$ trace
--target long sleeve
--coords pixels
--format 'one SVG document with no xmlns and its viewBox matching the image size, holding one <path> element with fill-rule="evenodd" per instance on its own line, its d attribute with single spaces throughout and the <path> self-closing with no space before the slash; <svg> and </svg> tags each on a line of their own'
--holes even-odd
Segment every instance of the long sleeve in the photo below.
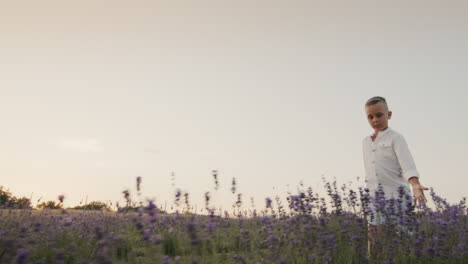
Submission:
<svg viewBox="0 0 468 264">
<path fill-rule="evenodd" d="M 419 174 L 416 168 L 416 166 L 413 158 L 411 154 L 406 141 L 403 136 L 400 135 L 396 137 L 395 138 L 393 142 L 394 146 L 393 147 L 399 163 L 402 169 L 403 175 L 403 176 L 407 181 L 412 177 L 419 177 Z"/>
</svg>

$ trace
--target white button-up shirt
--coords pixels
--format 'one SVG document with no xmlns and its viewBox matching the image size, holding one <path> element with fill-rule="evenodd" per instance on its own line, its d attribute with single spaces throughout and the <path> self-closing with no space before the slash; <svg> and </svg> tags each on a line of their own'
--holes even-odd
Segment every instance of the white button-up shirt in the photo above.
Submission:
<svg viewBox="0 0 468 264">
<path fill-rule="evenodd" d="M 411 177 L 420 177 L 407 144 L 403 136 L 388 127 L 385 131 L 380 131 L 373 142 L 370 136 L 365 137 L 363 141 L 363 152 L 367 189 L 368 187 L 372 196 L 378 188 L 379 184 L 382 185 L 386 197 L 389 198 L 391 197 L 398 198 L 398 186 L 404 186 L 408 194 L 411 194 L 408 181 Z"/>
</svg>

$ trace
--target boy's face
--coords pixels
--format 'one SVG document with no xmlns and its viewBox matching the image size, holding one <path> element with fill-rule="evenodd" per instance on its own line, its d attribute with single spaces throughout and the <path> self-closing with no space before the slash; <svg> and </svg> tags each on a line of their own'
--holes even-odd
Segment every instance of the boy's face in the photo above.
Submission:
<svg viewBox="0 0 468 264">
<path fill-rule="evenodd" d="M 387 106 L 383 103 L 382 102 L 372 105 L 366 106 L 366 112 L 368 121 L 371 126 L 376 132 L 385 130 L 388 126 L 388 120 L 391 118 L 392 112 L 388 110 Z"/>
</svg>

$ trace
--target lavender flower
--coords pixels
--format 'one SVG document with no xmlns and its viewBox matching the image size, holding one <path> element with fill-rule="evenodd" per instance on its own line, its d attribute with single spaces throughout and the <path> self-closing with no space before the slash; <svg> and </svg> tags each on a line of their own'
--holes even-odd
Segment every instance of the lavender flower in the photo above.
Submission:
<svg viewBox="0 0 468 264">
<path fill-rule="evenodd" d="M 16 259 L 16 263 L 20 264 L 24 264 L 27 263 L 27 258 L 28 260 L 29 253 L 25 252 L 21 252 L 17 255 Z"/>
<path fill-rule="evenodd" d="M 175 204 L 178 206 L 180 204 L 180 200 L 182 193 L 180 189 L 177 189 L 175 195 Z"/>
<path fill-rule="evenodd" d="M 141 176 L 137 176 L 136 179 L 136 187 L 138 192 L 140 192 L 141 188 L 142 177 Z"/>
<path fill-rule="evenodd" d="M 162 260 L 161 264 L 169 264 L 170 262 L 170 257 L 168 256 L 164 256 Z"/>
<path fill-rule="evenodd" d="M 237 198 L 236 205 L 238 207 L 240 207 L 242 204 L 242 194 L 239 193 Z"/>
<path fill-rule="evenodd" d="M 231 191 L 233 194 L 236 192 L 236 180 L 234 177 L 232 180 Z"/>
<path fill-rule="evenodd" d="M 265 199 L 266 203 L 266 208 L 272 208 L 272 200 L 268 197 Z"/>
<path fill-rule="evenodd" d="M 125 213 L 94 211 L 66 211 L 44 210 L 40 211 L 0 209 L 0 263 L 106 263 L 129 263 L 159 261 L 163 263 L 196 262 L 203 263 L 220 262 L 220 255 L 232 257 L 228 261 L 240 263 L 339 263 L 346 261 L 361 263 L 404 263 L 408 262 L 441 263 L 463 263 L 466 258 L 466 226 L 468 213 L 465 199 L 453 205 L 433 192 L 436 206 L 416 211 L 410 195 L 402 187 L 398 191 L 398 197 L 387 199 L 382 191 L 370 196 L 368 189 L 361 188 L 356 192 L 334 182 L 326 187 L 331 200 L 324 198 L 310 188 L 304 189 L 302 185 L 297 194 L 288 193 L 286 209 L 282 207 L 283 199 L 277 194 L 274 199 L 277 205 L 273 211 L 272 199 L 265 198 L 266 209 L 259 211 L 241 208 L 242 194 L 235 192 L 238 206 L 231 211 L 210 207 L 213 203 L 209 192 L 204 194 L 207 215 L 200 215 L 187 211 L 168 213 L 159 210 L 154 201 L 148 200 L 146 204 Z M 367 259 L 368 220 L 367 216 L 378 210 L 386 219 L 382 233 L 377 237 L 378 249 L 371 259 Z M 188 203 L 188 193 L 177 190 L 175 197 Z M 130 194 L 127 189 L 123 193 L 131 207 Z M 0 189 L 0 205 L 5 208 L 4 200 Z"/>
<path fill-rule="evenodd" d="M 214 181 L 215 185 L 214 189 L 217 190 L 219 189 L 218 172 L 217 170 L 212 170 L 212 174 Z"/>
</svg>

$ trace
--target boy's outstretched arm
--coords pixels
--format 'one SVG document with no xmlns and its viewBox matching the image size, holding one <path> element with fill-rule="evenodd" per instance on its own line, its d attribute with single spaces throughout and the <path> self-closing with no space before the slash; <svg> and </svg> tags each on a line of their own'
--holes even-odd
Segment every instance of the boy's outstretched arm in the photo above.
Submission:
<svg viewBox="0 0 468 264">
<path fill-rule="evenodd" d="M 399 162 L 403 172 L 403 177 L 406 178 L 411 185 L 415 202 L 416 204 L 419 200 L 419 203 L 428 202 L 424 195 L 423 191 L 428 189 L 420 184 L 419 179 L 419 174 L 417 170 L 412 156 L 407 145 L 406 141 L 403 136 L 400 136 L 395 139 L 394 144 L 394 150 Z"/>
<path fill-rule="evenodd" d="M 423 192 L 424 190 L 428 190 L 429 189 L 425 187 L 420 184 L 419 179 L 418 177 L 411 177 L 408 181 L 412 186 L 413 193 L 415 201 L 422 201 L 427 202 L 427 200 Z"/>
</svg>

